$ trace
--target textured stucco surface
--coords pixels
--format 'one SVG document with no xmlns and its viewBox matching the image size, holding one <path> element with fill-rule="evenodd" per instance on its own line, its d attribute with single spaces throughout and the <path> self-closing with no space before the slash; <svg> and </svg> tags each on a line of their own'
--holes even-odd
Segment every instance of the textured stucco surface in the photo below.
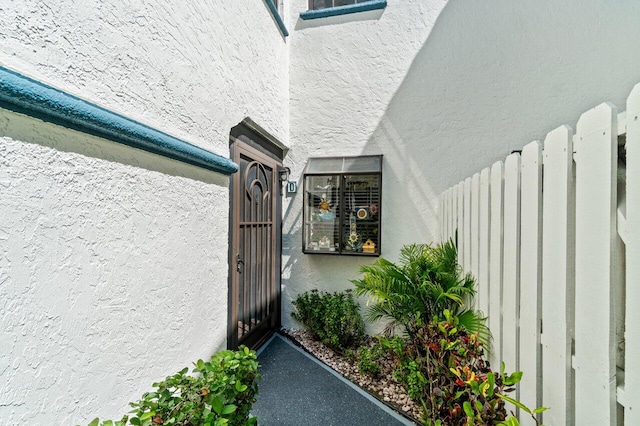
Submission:
<svg viewBox="0 0 640 426">
<path fill-rule="evenodd" d="M 27 2 L 12 0 L 2 6 L 0 17 L 0 62 L 5 66 L 176 136 L 228 156 L 228 130 L 248 116 L 282 140 L 286 139 L 287 131 L 288 67 L 287 46 L 263 0 L 249 0 L 241 2 L 191 0 L 183 2 L 159 1 L 113 1 L 91 0 L 79 3 L 73 0 Z"/>
<path fill-rule="evenodd" d="M 155 172 L 120 163 L 112 163 L 71 152 L 63 152 L 50 147 L 3 137 L 0 141 L 0 301 L 1 311 L 0 356 L 0 424 L 75 424 L 96 415 L 111 416 L 124 412 L 126 401 L 138 397 L 154 381 L 225 345 L 226 285 L 217 278 L 226 275 L 225 233 L 211 223 L 211 218 L 227 218 L 228 192 L 220 185 Z M 66 136 L 60 131 L 13 114 L 0 115 L 0 130 L 22 125 L 43 138 Z M 66 137 L 81 143 L 109 143 L 70 133 Z"/>
<path fill-rule="evenodd" d="M 389 1 L 386 10 L 307 21 L 300 20 L 298 15 L 307 8 L 306 0 L 294 0 L 289 24 L 292 28 L 290 68 L 290 165 L 293 177 L 299 177 L 309 156 L 384 154 L 382 256 L 395 259 L 402 244 L 433 241 L 437 223 L 437 195 L 450 186 L 489 165 L 563 123 L 574 125 L 580 113 L 605 100 L 623 105 L 626 94 L 640 78 L 640 56 L 634 53 L 640 49 L 640 3 L 630 1 L 583 0 L 528 2 L 500 0 L 473 2 L 458 0 L 421 0 Z M 331 290 L 347 288 L 365 259 L 301 255 L 301 202 L 303 195 L 300 191 L 285 209 L 285 232 L 289 233 L 285 255 L 283 320 L 290 326 L 289 303 L 299 292 L 314 288 Z"/>
<path fill-rule="evenodd" d="M 437 193 L 564 123 L 574 124 L 579 114 L 606 99 L 620 105 L 634 83 L 640 80 L 640 3 L 632 1 L 579 0 L 534 2 L 441 0 L 389 1 L 387 9 L 302 22 L 298 15 L 307 8 L 307 0 L 285 1 L 290 37 L 284 40 L 263 0 L 230 1 L 85 1 L 29 2 L 11 0 L 0 5 L 0 64 L 227 157 L 229 129 L 248 116 L 291 148 L 285 163 L 298 180 L 309 156 L 384 154 L 382 255 L 394 259 L 403 243 L 432 241 L 436 229 Z M 152 382 L 225 345 L 227 300 L 228 185 L 227 178 L 4 111 L 0 114 L 0 424 L 71 424 L 120 415 Z M 290 299 L 310 288 L 336 290 L 350 287 L 360 265 L 370 258 L 301 255 L 301 193 L 285 200 L 283 230 L 283 323 L 291 327 Z"/>
<path fill-rule="evenodd" d="M 226 346 L 229 198 L 227 177 L 6 111 L 0 113 L 0 425 L 85 424 L 94 417 L 117 418 L 130 409 L 127 404 L 151 388 L 151 383 Z M 288 48 L 263 0 L 242 1 L 133 2 L 64 0 L 57 2 L 6 1 L 0 8 L 0 61 L 1 65 L 227 157 L 229 130 L 247 116 L 285 142 L 288 134 Z"/>
</svg>

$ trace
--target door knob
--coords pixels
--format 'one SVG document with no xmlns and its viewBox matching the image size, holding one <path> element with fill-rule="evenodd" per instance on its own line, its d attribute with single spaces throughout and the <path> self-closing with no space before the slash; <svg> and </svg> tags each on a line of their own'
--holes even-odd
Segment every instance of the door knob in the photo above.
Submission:
<svg viewBox="0 0 640 426">
<path fill-rule="evenodd" d="M 242 272 L 242 267 L 244 266 L 244 262 L 241 259 L 241 257 L 239 253 L 238 253 L 236 257 L 237 257 L 237 272 Z"/>
</svg>

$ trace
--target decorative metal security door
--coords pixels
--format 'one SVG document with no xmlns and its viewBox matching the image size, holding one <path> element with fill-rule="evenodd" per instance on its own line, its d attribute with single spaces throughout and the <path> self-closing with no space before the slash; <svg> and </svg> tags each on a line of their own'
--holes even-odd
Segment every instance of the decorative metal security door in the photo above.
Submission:
<svg viewBox="0 0 640 426">
<path fill-rule="evenodd" d="M 239 172 L 235 174 L 232 183 L 232 241 L 230 255 L 230 270 L 231 278 L 229 315 L 230 319 L 229 348 L 235 348 L 240 345 L 244 345 L 255 348 L 261 345 L 273 332 L 279 322 L 279 304 L 280 232 L 280 192 L 278 176 L 278 170 L 281 165 L 278 161 L 236 139 L 232 146 L 234 160 L 239 166 Z"/>
</svg>

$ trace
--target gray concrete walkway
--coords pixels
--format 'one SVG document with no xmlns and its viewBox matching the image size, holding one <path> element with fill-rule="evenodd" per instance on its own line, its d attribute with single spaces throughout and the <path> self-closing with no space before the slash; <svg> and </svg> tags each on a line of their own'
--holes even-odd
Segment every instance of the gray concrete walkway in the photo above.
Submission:
<svg viewBox="0 0 640 426">
<path fill-rule="evenodd" d="M 262 380 L 259 385 L 259 394 L 252 410 L 252 414 L 258 417 L 258 426 L 390 426 L 413 425 L 412 423 L 371 396 L 282 337 L 276 334 L 260 351 L 258 357 L 261 367 Z"/>
</svg>

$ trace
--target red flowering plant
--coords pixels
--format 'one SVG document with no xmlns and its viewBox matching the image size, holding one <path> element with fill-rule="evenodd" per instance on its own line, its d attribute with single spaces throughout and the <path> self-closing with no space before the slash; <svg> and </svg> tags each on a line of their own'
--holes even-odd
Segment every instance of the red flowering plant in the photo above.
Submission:
<svg viewBox="0 0 640 426">
<path fill-rule="evenodd" d="M 540 408 L 532 411 L 518 401 L 506 395 L 515 390 L 514 385 L 520 381 L 522 373 L 518 372 L 508 375 L 503 370 L 500 374 L 493 372 L 484 357 L 484 349 L 476 334 L 472 334 L 459 327 L 458 319 L 446 310 L 442 320 L 437 319 L 427 324 L 416 323 L 416 333 L 401 345 L 396 345 L 396 353 L 401 360 L 396 372 L 396 378 L 407 387 L 409 396 L 423 405 L 425 412 L 422 424 L 443 426 L 452 425 L 517 425 L 517 419 L 508 416 L 505 401 L 512 403 L 534 416 L 545 409 Z"/>
</svg>

